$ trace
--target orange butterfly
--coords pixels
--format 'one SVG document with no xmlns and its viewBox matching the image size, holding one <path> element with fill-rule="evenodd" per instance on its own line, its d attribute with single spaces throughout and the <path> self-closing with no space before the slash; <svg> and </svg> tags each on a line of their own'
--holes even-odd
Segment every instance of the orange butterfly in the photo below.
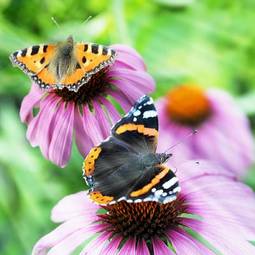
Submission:
<svg viewBox="0 0 255 255">
<path fill-rule="evenodd" d="M 19 50 L 10 55 L 10 59 L 14 65 L 16 65 L 30 77 L 36 83 L 43 89 L 61 89 L 65 88 L 77 92 L 79 88 L 90 80 L 91 76 L 114 62 L 117 53 L 112 49 L 101 45 L 90 43 L 74 43 L 73 37 L 69 36 L 66 41 L 55 44 L 36 45 L 22 50 Z"/>
</svg>

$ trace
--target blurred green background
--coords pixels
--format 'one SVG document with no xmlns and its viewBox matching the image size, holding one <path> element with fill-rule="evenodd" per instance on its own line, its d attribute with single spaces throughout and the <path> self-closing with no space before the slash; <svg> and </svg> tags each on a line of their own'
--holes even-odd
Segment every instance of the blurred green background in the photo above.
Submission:
<svg viewBox="0 0 255 255">
<path fill-rule="evenodd" d="M 206 87 L 215 86 L 225 89 L 234 96 L 251 121 L 252 126 L 255 131 L 255 0 L 206 0 L 202 1 L 182 0 L 157 0 L 152 1 L 132 0 L 126 1 L 118 0 L 114 1 L 104 0 L 99 1 L 69 0 L 0 0 L 0 159 L 0 255 L 13 255 L 30 254 L 33 244 L 43 235 L 53 229 L 54 224 L 50 222 L 50 211 L 53 205 L 65 195 L 79 191 L 85 188 L 81 174 L 82 158 L 74 147 L 70 164 L 64 169 L 60 169 L 48 162 L 42 157 L 38 148 L 31 148 L 25 137 L 26 127 L 19 120 L 19 109 L 22 98 L 26 95 L 30 87 L 30 81 L 21 71 L 12 67 L 9 61 L 8 57 L 11 52 L 34 44 L 50 42 L 64 39 L 71 33 L 77 41 L 91 41 L 104 44 L 123 43 L 128 44 L 137 49 L 144 58 L 150 72 L 157 81 L 157 91 L 153 94 L 156 99 L 177 83 L 194 82 Z M 255 169 L 251 169 L 245 181 L 255 189 Z M 57 20 L 59 27 L 53 23 L 51 17 Z M 84 22 L 89 16 L 93 17 L 88 23 Z"/>
</svg>

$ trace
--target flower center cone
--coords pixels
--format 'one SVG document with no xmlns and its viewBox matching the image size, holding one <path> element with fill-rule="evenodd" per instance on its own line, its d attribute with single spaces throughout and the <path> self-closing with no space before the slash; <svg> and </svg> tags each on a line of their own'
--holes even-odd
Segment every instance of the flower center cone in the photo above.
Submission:
<svg viewBox="0 0 255 255">
<path fill-rule="evenodd" d="M 114 234 L 119 234 L 125 237 L 134 237 L 148 241 L 155 236 L 160 237 L 164 237 L 166 229 L 173 228 L 178 225 L 180 221 L 179 217 L 184 213 L 186 209 L 184 203 L 184 199 L 178 198 L 174 201 L 169 203 L 163 204 L 156 202 L 126 203 L 126 201 L 122 201 L 115 204 L 103 207 L 107 212 L 107 213 L 99 215 L 103 222 L 107 223 L 110 227 L 109 231 Z"/>
<path fill-rule="evenodd" d="M 167 111 L 168 115 L 172 121 L 182 124 L 192 126 L 196 126 L 200 124 L 210 116 L 211 112 L 211 108 L 209 100 L 206 95 L 202 89 L 194 85 L 181 85 L 171 90 L 166 96 L 167 100 Z"/>
</svg>

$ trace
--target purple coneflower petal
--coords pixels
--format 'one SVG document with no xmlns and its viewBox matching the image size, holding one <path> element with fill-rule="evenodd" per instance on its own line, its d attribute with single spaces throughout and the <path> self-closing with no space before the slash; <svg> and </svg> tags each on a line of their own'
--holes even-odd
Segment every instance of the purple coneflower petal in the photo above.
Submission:
<svg viewBox="0 0 255 255">
<path fill-rule="evenodd" d="M 100 128 L 103 138 L 103 139 L 107 138 L 110 134 L 111 127 L 110 122 L 100 104 L 96 101 L 94 101 L 93 104 L 95 112 L 95 117 L 98 123 L 100 123 Z"/>
<path fill-rule="evenodd" d="M 102 232 L 101 234 L 92 241 L 81 251 L 80 255 L 86 255 L 91 254 L 98 255 L 102 254 L 102 250 L 103 250 L 107 240 L 110 238 L 111 234 L 112 233 Z"/>
<path fill-rule="evenodd" d="M 125 81 L 118 79 L 114 80 L 111 80 L 111 83 L 115 85 L 123 94 L 125 94 L 128 99 L 132 102 L 134 102 L 144 94 L 143 90 L 142 90 L 133 83 L 129 81 L 125 80 Z"/>
<path fill-rule="evenodd" d="M 134 238 L 129 238 L 125 243 L 121 249 L 119 253 L 119 255 L 136 255 L 136 239 Z"/>
<path fill-rule="evenodd" d="M 102 254 L 107 255 L 109 255 L 116 254 L 116 250 L 117 251 L 120 244 L 123 239 L 123 237 L 119 236 L 114 236 L 109 242 L 106 246 L 102 251 Z M 145 253 L 144 255 L 146 255 Z"/>
<path fill-rule="evenodd" d="M 89 238 L 89 234 L 94 234 L 92 230 L 91 233 L 89 233 L 89 228 L 85 228 L 77 231 L 68 236 L 52 248 L 50 250 L 48 253 L 48 255 L 68 255 L 72 253 L 75 249 L 87 239 Z"/>
<path fill-rule="evenodd" d="M 85 233 L 89 234 L 90 232 L 94 234 L 95 228 L 94 226 L 92 227 L 88 225 L 88 221 L 85 217 L 81 216 L 70 220 L 64 223 L 57 228 L 53 231 L 39 240 L 34 247 L 33 250 L 32 254 L 35 255 L 41 255 L 46 253 L 46 251 L 60 243 L 63 239 L 64 240 L 71 235 L 71 234 L 81 230 L 82 229 Z M 89 237 L 88 235 L 87 238 Z"/>
<path fill-rule="evenodd" d="M 137 71 L 122 69 L 118 69 L 120 70 L 113 70 L 108 72 L 109 77 L 122 77 L 119 79 L 123 80 L 124 79 L 128 81 L 132 84 L 134 84 L 133 88 L 134 87 L 138 88 L 143 91 L 144 94 L 147 94 L 151 92 L 152 88 L 155 89 L 155 83 L 151 76 L 148 74 L 144 72 L 144 73 Z M 115 84 L 113 79 L 112 83 Z"/>
<path fill-rule="evenodd" d="M 130 109 L 130 105 L 132 104 L 130 100 L 129 101 L 129 97 L 128 99 L 123 92 L 118 90 L 113 90 L 115 91 L 109 91 L 109 93 L 108 94 L 112 96 L 120 105 L 125 112 L 128 112 Z"/>
<path fill-rule="evenodd" d="M 227 228 L 222 227 L 222 225 L 211 224 L 211 222 L 207 222 L 207 224 L 203 226 L 202 222 L 197 221 L 196 223 L 193 221 L 189 221 L 187 218 L 184 223 L 187 226 L 194 230 L 202 236 L 217 249 L 225 255 L 230 255 L 251 254 L 255 254 L 255 247 L 250 244 L 242 238 L 237 234 L 232 234 L 238 232 L 238 229 L 231 228 L 229 224 Z M 224 220 L 220 223 L 224 225 Z"/>
<path fill-rule="evenodd" d="M 36 128 L 38 129 L 37 134 L 42 154 L 47 158 L 49 157 L 49 149 L 52 137 L 52 135 L 55 125 L 55 120 L 58 113 L 58 109 L 57 104 L 58 106 L 58 101 L 55 96 L 50 96 L 50 94 L 48 99 L 50 102 L 44 110 L 41 110 L 40 114 L 43 121 L 41 121 L 40 125 Z"/>
<path fill-rule="evenodd" d="M 154 255 L 174 255 L 174 252 L 170 250 L 168 246 L 160 239 L 156 237 L 152 239 L 152 243 L 153 247 Z"/>
<path fill-rule="evenodd" d="M 36 85 L 32 84 L 29 94 L 26 96 L 24 98 L 21 105 L 20 112 L 20 117 L 22 122 L 29 124 L 30 122 L 33 118 L 33 108 L 39 105 L 41 99 L 43 94 L 42 91 L 40 91 Z"/>
<path fill-rule="evenodd" d="M 90 150 L 94 145 L 94 144 L 91 139 L 87 134 L 84 128 L 84 124 L 83 117 L 78 108 L 76 108 L 75 111 L 74 120 L 75 138 L 77 147 L 82 156 L 84 157 L 88 154 Z"/>
<path fill-rule="evenodd" d="M 79 192 L 65 197 L 56 204 L 52 211 L 51 218 L 54 222 L 61 222 L 66 221 L 75 217 L 82 215 L 86 218 L 86 217 L 95 215 L 94 216 L 95 219 L 96 217 L 96 213 L 99 208 L 99 206 L 93 203 L 88 199 L 87 194 L 86 192 Z"/>
<path fill-rule="evenodd" d="M 99 144 L 103 139 L 102 133 L 98 123 L 93 113 L 91 112 L 90 111 L 88 107 L 85 107 L 83 111 L 83 125 L 88 137 L 90 137 L 90 138 L 95 145 Z"/>
<path fill-rule="evenodd" d="M 45 113 L 44 115 L 45 110 L 48 114 L 49 107 L 51 106 L 52 102 L 52 98 L 50 95 L 49 97 L 45 97 L 40 103 L 40 107 L 41 109 L 38 113 L 30 122 L 27 131 L 27 135 L 26 133 L 27 138 L 30 142 L 33 147 L 38 146 L 41 139 L 38 134 L 39 134 L 40 126 L 42 122 L 44 122 Z M 42 139 L 48 135 L 42 131 L 43 133 L 40 134 L 44 137 Z"/>
<path fill-rule="evenodd" d="M 169 241 L 170 239 L 172 243 L 177 255 L 202 255 L 199 250 L 197 246 L 193 241 L 194 238 L 189 237 L 189 236 L 186 232 L 179 230 L 178 231 L 172 230 L 168 235 Z"/>
<path fill-rule="evenodd" d="M 74 103 L 70 103 L 66 104 L 61 104 L 60 107 L 58 115 L 56 117 L 55 121 L 55 125 L 49 149 L 49 159 L 51 160 L 61 167 L 64 167 L 68 161 L 70 157 L 72 145 L 72 140 L 74 121 Z"/>
<path fill-rule="evenodd" d="M 140 240 L 139 242 L 138 240 L 136 251 L 136 255 L 150 255 L 150 253 L 147 244 L 146 246 L 146 242 L 144 240 Z"/>
<path fill-rule="evenodd" d="M 121 117 L 119 113 L 115 108 L 111 102 L 105 98 L 104 97 L 100 97 L 100 100 L 107 110 L 110 118 L 111 120 L 111 124 L 113 125 L 119 120 L 120 120 Z"/>
<path fill-rule="evenodd" d="M 127 68 L 137 70 L 146 71 L 146 67 L 143 60 L 139 54 L 134 50 L 132 48 L 125 45 L 114 45 L 111 47 L 117 51 L 117 58 L 112 68 L 115 69 L 115 65 L 118 68 Z"/>
</svg>

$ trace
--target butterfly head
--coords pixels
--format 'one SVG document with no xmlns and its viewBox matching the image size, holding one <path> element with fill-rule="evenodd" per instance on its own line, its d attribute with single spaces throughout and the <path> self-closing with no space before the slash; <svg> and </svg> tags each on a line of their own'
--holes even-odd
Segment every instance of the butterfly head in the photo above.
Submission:
<svg viewBox="0 0 255 255">
<path fill-rule="evenodd" d="M 160 153 L 156 154 L 156 155 L 160 164 L 162 164 L 166 162 L 172 155 L 173 154 L 163 153 Z"/>
<path fill-rule="evenodd" d="M 74 41 L 72 36 L 69 36 L 65 42 L 60 42 L 58 48 L 61 55 L 65 57 L 70 57 L 73 51 L 74 47 Z"/>
</svg>

